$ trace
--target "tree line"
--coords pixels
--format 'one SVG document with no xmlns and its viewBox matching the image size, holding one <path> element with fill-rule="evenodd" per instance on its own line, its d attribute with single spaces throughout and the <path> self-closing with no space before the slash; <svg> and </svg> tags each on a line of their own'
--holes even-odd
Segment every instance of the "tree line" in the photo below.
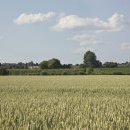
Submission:
<svg viewBox="0 0 130 130">
<path fill-rule="evenodd" d="M 66 68 L 102 68 L 102 67 L 106 68 L 110 68 L 123 67 L 123 66 L 125 67 L 129 66 L 129 62 L 124 63 L 120 64 L 116 62 L 105 62 L 104 65 L 101 61 L 97 60 L 96 54 L 94 52 L 88 51 L 84 54 L 83 61 L 83 63 L 74 65 L 70 64 L 66 64 L 62 65 L 60 62 L 60 60 L 54 58 L 47 61 L 42 61 L 39 65 L 41 69 L 51 69 Z"/>
<path fill-rule="evenodd" d="M 105 62 L 104 65 L 101 61 L 97 60 L 97 57 L 95 53 L 91 51 L 88 51 L 84 54 L 83 59 L 83 63 L 74 65 L 72 64 L 61 64 L 60 60 L 55 58 L 53 58 L 49 60 L 42 61 L 41 63 L 34 63 L 33 61 L 26 63 L 18 62 L 20 63 L 0 63 L 0 74 L 7 74 L 6 68 L 7 69 L 64 69 L 79 68 L 77 69 L 82 68 L 111 68 L 124 67 L 128 67 L 130 64 L 129 62 L 118 64 L 120 63 L 114 62 Z"/>
</svg>

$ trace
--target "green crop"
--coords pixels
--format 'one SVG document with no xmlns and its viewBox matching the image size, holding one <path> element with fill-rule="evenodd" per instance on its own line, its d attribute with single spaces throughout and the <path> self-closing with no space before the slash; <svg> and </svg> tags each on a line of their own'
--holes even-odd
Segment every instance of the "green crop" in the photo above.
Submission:
<svg viewBox="0 0 130 130">
<path fill-rule="evenodd" d="M 12 76 L 3 77 L 0 77 L 0 130 L 129 130 L 130 128 L 130 76 L 44 76 L 18 76 L 20 77 Z"/>
</svg>

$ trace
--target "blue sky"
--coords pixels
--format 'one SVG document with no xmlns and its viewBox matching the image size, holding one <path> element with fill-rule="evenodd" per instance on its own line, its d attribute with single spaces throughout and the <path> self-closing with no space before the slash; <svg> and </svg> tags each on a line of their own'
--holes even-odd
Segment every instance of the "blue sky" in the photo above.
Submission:
<svg viewBox="0 0 130 130">
<path fill-rule="evenodd" d="M 74 64 L 83 62 L 83 55 L 87 50 L 91 50 L 95 52 L 97 56 L 97 58 L 103 62 L 107 61 L 111 61 L 124 62 L 130 60 L 130 14 L 129 16 L 130 8 L 130 1 L 128 0 L 89 0 L 49 0 L 45 1 L 41 0 L 22 0 L 24 1 L 13 0 L 9 1 L 5 0 L 1 0 L 0 3 L 0 62 L 30 62 L 28 61 L 40 62 L 54 57 L 60 59 L 62 63 L 72 63 Z"/>
</svg>

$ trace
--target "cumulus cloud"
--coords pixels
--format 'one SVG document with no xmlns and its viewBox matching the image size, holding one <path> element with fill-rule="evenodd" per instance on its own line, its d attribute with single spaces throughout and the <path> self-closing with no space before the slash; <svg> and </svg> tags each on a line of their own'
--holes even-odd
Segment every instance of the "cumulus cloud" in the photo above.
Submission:
<svg viewBox="0 0 130 130">
<path fill-rule="evenodd" d="M 122 43 L 121 48 L 123 50 L 130 50 L 130 43 L 126 42 L 127 43 Z"/>
<path fill-rule="evenodd" d="M 60 31 L 73 29 L 77 28 L 86 27 L 90 27 L 94 28 L 99 32 L 114 32 L 121 31 L 124 27 L 125 20 L 124 15 L 116 13 L 114 14 L 109 18 L 105 21 L 102 20 L 98 18 L 83 18 L 76 15 L 70 15 L 61 17 L 58 22 L 53 28 L 55 31 Z"/>
<path fill-rule="evenodd" d="M 15 23 L 19 25 L 25 24 L 29 24 L 39 22 L 44 22 L 48 20 L 54 16 L 55 16 L 55 12 L 50 12 L 46 13 L 42 13 L 32 14 L 28 14 L 24 13 L 19 16 L 16 20 L 14 20 Z"/>
<path fill-rule="evenodd" d="M 71 38 L 70 39 L 76 42 L 80 43 L 81 46 L 88 45 L 94 45 L 99 44 L 103 44 L 105 43 L 101 40 L 97 39 L 95 35 L 92 35 L 83 34 L 79 35 L 76 35 Z"/>
<path fill-rule="evenodd" d="M 97 46 L 104 44 L 106 44 L 106 42 L 105 42 L 102 40 L 101 40 L 94 35 L 81 34 L 77 35 L 76 35 L 68 39 L 74 41 L 78 43 L 79 43 L 79 48 L 78 48 L 73 52 L 77 54 L 82 54 L 89 50 L 94 51 L 93 47 L 96 45 L 99 45 Z"/>
</svg>

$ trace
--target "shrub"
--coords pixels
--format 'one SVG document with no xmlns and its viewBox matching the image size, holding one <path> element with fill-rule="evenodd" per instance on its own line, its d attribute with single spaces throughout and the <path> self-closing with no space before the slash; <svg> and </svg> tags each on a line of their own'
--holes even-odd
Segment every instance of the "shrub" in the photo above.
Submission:
<svg viewBox="0 0 130 130">
<path fill-rule="evenodd" d="M 63 72 L 62 75 L 67 75 L 67 72 Z"/>
<path fill-rule="evenodd" d="M 113 75 L 124 75 L 124 73 L 120 72 L 113 72 Z"/>
<path fill-rule="evenodd" d="M 85 72 L 81 71 L 79 71 L 80 76 L 81 75 L 85 75 Z"/>
<path fill-rule="evenodd" d="M 87 70 L 86 68 L 86 73 L 89 75 L 93 73 L 94 69 L 92 68 L 88 68 Z"/>
<path fill-rule="evenodd" d="M 0 71 L 0 75 L 9 75 L 9 71 L 5 69 L 1 68 Z"/>
<path fill-rule="evenodd" d="M 47 75 L 49 74 L 45 71 L 43 71 L 42 70 L 41 75 Z"/>
</svg>

